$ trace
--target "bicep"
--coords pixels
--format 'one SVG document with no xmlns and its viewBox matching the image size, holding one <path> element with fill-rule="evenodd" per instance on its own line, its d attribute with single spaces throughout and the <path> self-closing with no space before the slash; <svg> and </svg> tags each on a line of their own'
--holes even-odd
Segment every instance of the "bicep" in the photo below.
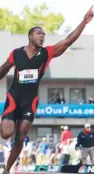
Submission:
<svg viewBox="0 0 95 174">
<path fill-rule="evenodd" d="M 6 60 L 4 64 L 1 65 L 0 70 L 0 79 L 4 77 L 14 65 L 14 62 L 13 51 L 12 51 L 9 56 L 7 60 Z"/>
<path fill-rule="evenodd" d="M 54 46 L 52 45 L 53 46 L 49 46 L 45 47 L 47 53 L 46 58 L 44 71 L 44 73 L 49 65 L 50 61 L 53 59 L 54 55 Z"/>
<path fill-rule="evenodd" d="M 57 57 L 63 54 L 68 47 L 68 45 L 69 47 L 68 42 L 67 39 L 63 40 L 54 45 L 54 57 Z"/>
<path fill-rule="evenodd" d="M 14 66 L 14 62 L 13 53 L 12 51 L 9 56 L 5 62 L 1 67 L 3 70 L 8 71 Z"/>
<path fill-rule="evenodd" d="M 1 77 L 3 77 L 8 73 L 10 69 L 13 65 L 8 61 L 10 60 L 8 60 L 3 64 L 2 65 L 0 68 L 0 73 Z"/>
<path fill-rule="evenodd" d="M 9 69 L 13 67 L 15 65 L 14 60 L 14 50 L 12 51 L 11 52 L 8 57 L 6 62 L 4 64 L 5 68 Z"/>
<path fill-rule="evenodd" d="M 6 60 L 6 61 L 1 67 L 6 70 L 11 70 L 9 69 L 13 67 L 13 64 L 10 63 L 9 59 Z"/>
</svg>

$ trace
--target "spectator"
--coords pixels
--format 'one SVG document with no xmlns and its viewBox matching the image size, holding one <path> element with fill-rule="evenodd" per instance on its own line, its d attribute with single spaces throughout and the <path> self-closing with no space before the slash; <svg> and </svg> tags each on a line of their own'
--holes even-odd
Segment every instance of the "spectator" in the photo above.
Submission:
<svg viewBox="0 0 95 174">
<path fill-rule="evenodd" d="M 27 147 L 28 142 L 29 144 L 30 138 L 27 136 L 26 136 L 24 142 Z"/>
<path fill-rule="evenodd" d="M 6 165 L 8 158 L 10 154 L 11 150 L 14 145 L 15 140 L 14 139 L 13 137 L 12 137 L 8 139 L 4 147 L 4 151 L 5 165 Z M 16 168 L 16 165 L 17 161 L 15 161 L 15 162 L 11 169 L 11 173 L 12 171 L 13 173 Z"/>
<path fill-rule="evenodd" d="M 37 158 L 40 159 L 38 161 L 39 165 L 43 164 L 44 163 L 44 159 L 48 148 L 49 148 L 48 144 L 46 140 L 46 138 L 42 138 L 42 141 L 39 145 L 38 149 L 36 153 L 36 156 L 38 154 Z"/>
<path fill-rule="evenodd" d="M 62 94 L 58 94 L 57 96 L 56 103 L 59 104 L 65 104 L 66 102 Z"/>
<path fill-rule="evenodd" d="M 70 157 L 69 148 L 72 138 L 72 132 L 70 131 L 68 126 L 64 126 L 63 129 L 64 127 L 64 131 L 62 131 L 61 136 L 61 143 L 60 147 L 62 151 L 62 157 L 61 155 L 60 165 L 65 164 L 67 165 L 69 163 Z"/>
<path fill-rule="evenodd" d="M 36 158 L 35 154 L 37 150 L 37 146 L 36 143 L 32 142 L 28 143 L 30 144 L 30 156 L 32 160 L 32 164 L 36 164 Z"/>
<path fill-rule="evenodd" d="M 4 147 L 4 151 L 5 163 L 6 164 L 9 156 L 10 154 L 10 152 L 13 146 L 13 142 L 12 138 L 9 138 Z"/>
<path fill-rule="evenodd" d="M 80 147 L 82 148 L 82 162 L 84 166 L 87 162 L 87 159 L 88 155 L 89 155 L 92 165 L 94 165 L 94 133 L 92 129 L 91 130 L 91 125 L 88 123 L 86 123 L 84 127 L 84 130 L 83 131 L 79 133 L 77 140 L 76 149 Z"/>
<path fill-rule="evenodd" d="M 91 104 L 94 104 L 94 100 L 93 96 L 91 96 L 88 101 L 90 105 Z"/>
<path fill-rule="evenodd" d="M 0 144 L 0 169 L 3 165 L 4 167 L 4 152 L 3 154 L 4 150 L 3 146 L 4 145 Z"/>
<path fill-rule="evenodd" d="M 54 152 L 56 152 L 54 148 L 52 148 L 51 154 L 49 159 L 49 163 L 50 165 L 54 165 L 56 162 L 56 153 Z"/>
<path fill-rule="evenodd" d="M 67 142 L 70 138 L 71 140 L 73 136 L 72 137 L 72 132 L 70 131 L 68 126 L 63 126 L 65 127 L 60 127 L 64 129 L 61 134 L 61 142 L 64 142 L 62 143 L 67 144 Z"/>
<path fill-rule="evenodd" d="M 59 141 L 56 146 L 56 164 L 58 165 L 61 158 L 61 154 L 60 141 Z"/>
<path fill-rule="evenodd" d="M 22 171 L 27 171 L 28 163 L 30 156 L 30 143 L 29 145 L 30 140 L 28 136 L 26 136 L 23 144 L 23 148 L 20 155 L 20 164 Z"/>
</svg>

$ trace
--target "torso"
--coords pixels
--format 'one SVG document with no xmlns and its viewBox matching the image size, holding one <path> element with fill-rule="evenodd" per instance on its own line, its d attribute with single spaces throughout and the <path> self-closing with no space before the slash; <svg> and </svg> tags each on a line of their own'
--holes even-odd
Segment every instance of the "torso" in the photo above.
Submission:
<svg viewBox="0 0 95 174">
<path fill-rule="evenodd" d="M 36 54 L 34 56 L 29 54 L 29 52 L 26 52 L 26 51 L 25 47 L 20 47 L 22 48 L 15 49 L 13 53 L 14 57 L 15 70 L 13 83 L 10 90 L 15 90 L 18 94 L 21 97 L 28 96 L 32 96 L 33 98 L 33 95 L 36 96 L 38 92 L 39 83 L 44 74 L 49 57 L 48 53 L 50 48 L 49 49 L 45 48 L 41 48 L 41 50 Z"/>
</svg>

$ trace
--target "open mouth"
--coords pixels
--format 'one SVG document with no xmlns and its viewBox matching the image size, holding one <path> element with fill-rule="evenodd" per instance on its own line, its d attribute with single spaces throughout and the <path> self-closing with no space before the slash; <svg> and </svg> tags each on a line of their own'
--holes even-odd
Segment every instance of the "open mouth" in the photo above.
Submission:
<svg viewBox="0 0 95 174">
<path fill-rule="evenodd" d="M 44 42 L 44 40 L 42 38 L 40 41 L 40 44 L 43 44 Z"/>
</svg>

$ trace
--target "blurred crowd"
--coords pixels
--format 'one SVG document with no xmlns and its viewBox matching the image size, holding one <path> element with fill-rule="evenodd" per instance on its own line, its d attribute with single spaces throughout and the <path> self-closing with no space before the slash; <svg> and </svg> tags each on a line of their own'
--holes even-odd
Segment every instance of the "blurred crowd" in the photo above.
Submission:
<svg viewBox="0 0 95 174">
<path fill-rule="evenodd" d="M 65 99 L 63 89 L 59 90 L 60 89 L 56 89 L 52 91 L 49 93 L 48 99 L 48 103 L 51 104 L 67 104 L 66 97 Z M 84 101 L 86 100 L 82 97 L 84 96 L 80 96 L 80 98 L 78 94 L 78 96 L 74 94 L 72 94 L 72 99 L 70 103 L 73 104 L 94 104 L 94 97 L 92 96 L 89 97 L 87 101 Z"/>
<path fill-rule="evenodd" d="M 21 170 L 25 170 L 29 165 L 60 165 L 58 166 L 71 164 L 73 165 L 77 165 L 82 159 L 83 157 L 83 160 L 87 160 L 85 163 L 90 160 L 90 163 L 94 164 L 93 163 L 94 143 L 93 145 L 94 138 L 94 134 L 92 130 L 91 126 L 88 122 L 87 124 L 85 124 L 83 131 L 79 133 L 78 137 L 74 138 L 73 137 L 72 133 L 68 126 L 62 126 L 63 130 L 61 133 L 61 137 L 59 141 L 55 144 L 48 143 L 46 137 L 44 137 L 40 140 L 35 142 L 31 141 L 29 137 L 28 136 L 26 137 L 23 145 L 23 149 L 19 157 L 13 167 L 15 167 L 15 168 L 19 166 L 21 169 Z M 2 165 L 3 161 L 5 165 L 6 164 L 8 157 L 12 148 L 14 144 L 14 139 L 12 138 L 10 138 L 7 142 L 5 146 L 1 145 L 0 146 L 0 162 Z"/>
</svg>

